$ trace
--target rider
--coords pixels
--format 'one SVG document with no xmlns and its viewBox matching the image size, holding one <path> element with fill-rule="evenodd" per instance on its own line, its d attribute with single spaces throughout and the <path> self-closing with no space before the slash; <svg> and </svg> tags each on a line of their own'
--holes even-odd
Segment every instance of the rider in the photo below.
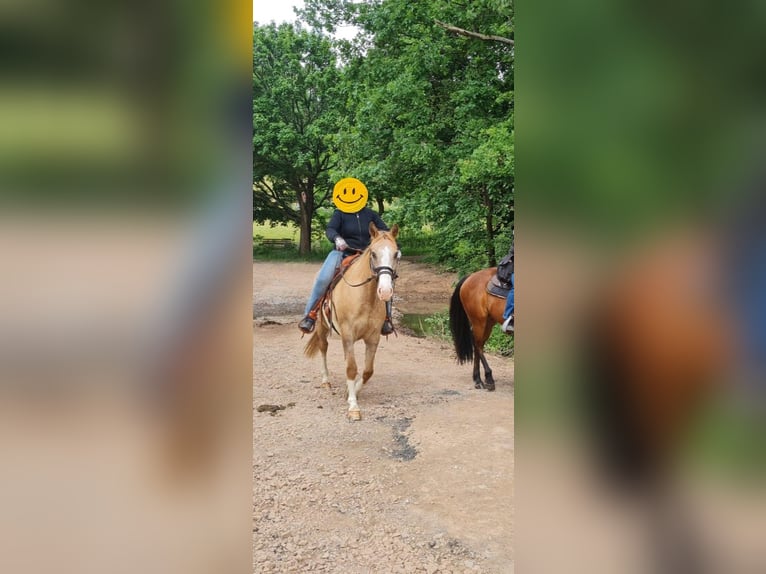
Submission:
<svg viewBox="0 0 766 574">
<path fill-rule="evenodd" d="M 336 270 L 344 258 L 367 248 L 370 243 L 369 225 L 372 221 L 379 230 L 388 231 L 388 227 L 376 212 L 367 207 L 368 191 L 362 182 L 354 178 L 344 178 L 336 184 L 333 191 L 333 201 L 336 207 L 326 229 L 326 236 L 335 245 L 335 249 L 328 254 L 315 280 L 311 294 L 305 308 L 304 317 L 299 324 L 299 329 L 306 334 L 313 331 L 317 316 L 316 306 L 332 280 Z M 386 318 L 380 333 L 389 336 L 394 330 L 391 315 L 392 303 L 390 299 L 386 304 Z M 400 250 L 395 256 L 400 257 Z"/>
<path fill-rule="evenodd" d="M 511 245 L 509 252 L 501 261 L 498 266 L 498 278 L 509 285 L 510 289 L 506 299 L 506 304 L 503 316 L 504 321 L 501 328 L 506 333 L 510 333 L 514 331 L 514 286 L 514 247 Z"/>
</svg>

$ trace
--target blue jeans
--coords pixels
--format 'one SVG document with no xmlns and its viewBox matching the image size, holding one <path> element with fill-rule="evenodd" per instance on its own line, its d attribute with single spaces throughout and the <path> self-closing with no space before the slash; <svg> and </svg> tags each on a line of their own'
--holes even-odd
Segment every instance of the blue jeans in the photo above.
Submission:
<svg viewBox="0 0 766 574">
<path fill-rule="evenodd" d="M 506 301 L 506 305 L 503 316 L 504 321 L 513 314 L 514 306 L 514 290 L 515 284 L 514 279 L 514 275 L 512 272 L 511 279 L 511 288 L 508 294 Z"/>
<path fill-rule="evenodd" d="M 339 267 L 344 256 L 343 252 L 336 250 L 332 250 L 327 256 L 315 280 L 313 288 L 308 302 L 303 315 L 307 315 L 312 310 L 331 282 L 336 269 Z"/>
</svg>

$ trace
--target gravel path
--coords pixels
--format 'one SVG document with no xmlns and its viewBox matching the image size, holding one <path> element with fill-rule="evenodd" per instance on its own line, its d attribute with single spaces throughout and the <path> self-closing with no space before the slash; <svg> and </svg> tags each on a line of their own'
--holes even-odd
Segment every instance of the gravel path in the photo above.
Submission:
<svg viewBox="0 0 766 574">
<path fill-rule="evenodd" d="M 342 352 L 337 338 L 331 339 L 328 361 L 334 389 L 320 388 L 319 361 L 303 357 L 304 340 L 295 326 L 318 264 L 254 264 L 254 489 L 253 512 L 254 572 L 424 573 L 507 573 L 513 571 L 512 493 L 513 485 L 513 361 L 506 358 L 489 356 L 498 384 L 496 393 L 473 390 L 469 366 L 457 367 L 450 344 L 402 335 L 380 342 L 374 376 L 359 394 L 363 421 L 347 422 Z M 429 312 L 446 306 L 455 276 L 436 274 L 425 266 L 403 261 L 397 288 L 397 307 L 408 312 Z"/>
</svg>

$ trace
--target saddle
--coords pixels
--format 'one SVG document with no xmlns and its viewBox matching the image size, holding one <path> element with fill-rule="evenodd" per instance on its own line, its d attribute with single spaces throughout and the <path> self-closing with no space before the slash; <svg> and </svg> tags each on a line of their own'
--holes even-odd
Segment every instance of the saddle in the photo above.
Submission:
<svg viewBox="0 0 766 574">
<path fill-rule="evenodd" d="M 330 304 L 330 295 L 352 263 L 362 254 L 360 253 L 356 253 L 346 257 L 341 262 L 340 267 L 336 269 L 335 273 L 326 291 L 320 298 L 316 305 L 315 310 L 319 311 L 321 309 L 326 317 L 329 324 L 332 325 L 332 307 Z"/>
<path fill-rule="evenodd" d="M 506 299 L 512 287 L 511 283 L 503 281 L 495 273 L 486 286 L 486 290 L 490 295 L 504 299 Z"/>
<path fill-rule="evenodd" d="M 490 295 L 501 298 L 506 299 L 512 287 L 512 278 L 514 266 L 514 250 L 512 246 L 508 253 L 500 262 L 495 273 L 486 286 L 486 290 Z"/>
</svg>

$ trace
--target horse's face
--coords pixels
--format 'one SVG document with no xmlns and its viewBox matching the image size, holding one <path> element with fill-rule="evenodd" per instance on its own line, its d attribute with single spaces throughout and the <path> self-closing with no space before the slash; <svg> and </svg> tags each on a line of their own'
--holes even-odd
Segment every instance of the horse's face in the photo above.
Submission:
<svg viewBox="0 0 766 574">
<path fill-rule="evenodd" d="M 398 262 L 396 256 L 398 249 L 395 239 L 398 233 L 398 226 L 394 225 L 390 232 L 383 232 L 378 230 L 373 223 L 370 223 L 370 233 L 372 240 L 370 247 L 371 256 L 370 261 L 370 265 L 373 272 L 377 278 L 377 294 L 381 301 L 389 301 L 393 295 L 393 280 Z"/>
</svg>

